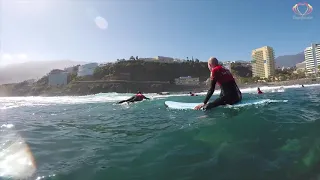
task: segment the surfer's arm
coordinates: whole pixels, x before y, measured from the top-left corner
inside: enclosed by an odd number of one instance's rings
[[[120,104],[126,102],[132,101],[135,97],[136,96],[132,96],[132,97],[126,100],[123,100],[117,103]]]
[[[143,98],[148,100],[151,99],[144,96],[143,97]]]
[[[207,93],[206,97],[203,103],[206,104],[207,104],[207,103],[213,94],[215,89],[216,82],[217,82],[215,78],[212,80],[211,80],[210,84],[210,88]]]

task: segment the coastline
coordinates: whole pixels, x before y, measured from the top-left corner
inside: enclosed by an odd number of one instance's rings
[[[93,81],[89,82],[80,82],[72,83],[66,86],[56,87],[24,85],[19,84],[14,84],[0,85],[0,97],[10,97],[33,96],[79,96],[92,95],[102,93],[116,92],[119,93],[134,93],[138,91],[141,91],[145,93],[159,93],[163,92],[174,93],[197,92],[203,92],[208,90],[208,86],[204,84],[201,84],[197,86],[176,85],[168,83],[154,82],[116,82],[118,83],[110,82],[96,82]],[[268,87],[283,86],[297,85],[320,84],[320,78],[313,79],[309,78],[305,78],[303,79],[293,80],[277,82],[266,82],[252,83],[248,84],[238,83],[239,88],[243,89],[246,88],[254,88],[268,86]],[[220,89],[218,85],[215,89]]]

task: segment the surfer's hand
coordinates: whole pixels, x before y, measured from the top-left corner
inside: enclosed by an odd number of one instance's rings
[[[204,107],[205,104],[201,104],[197,105],[194,109],[196,110],[200,110],[203,106]]]

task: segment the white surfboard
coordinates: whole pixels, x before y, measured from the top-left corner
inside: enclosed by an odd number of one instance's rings
[[[254,105],[270,103],[281,102],[288,102],[288,100],[280,100],[262,99],[256,99],[254,100],[243,100],[239,103],[234,105],[226,105],[229,107],[241,107],[250,105]],[[193,108],[200,104],[201,104],[201,102],[197,103],[187,103],[181,102],[169,101],[165,101],[165,105],[170,109],[178,109],[182,110],[189,109],[195,109]]]

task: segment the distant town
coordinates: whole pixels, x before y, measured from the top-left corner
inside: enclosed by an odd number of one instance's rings
[[[266,46],[252,50],[252,55],[251,53],[252,61],[229,61],[223,62],[223,65],[230,70],[233,71],[233,63],[244,67],[252,71],[251,77],[255,79],[255,82],[268,82],[277,81],[290,80],[290,77],[287,77],[282,74],[276,72],[283,71],[288,72],[287,69],[292,70],[291,74],[296,74],[298,78],[315,77],[320,71],[320,44],[311,44],[311,46],[306,48],[304,52],[305,59],[300,63],[296,64],[295,68],[276,67],[275,60],[275,52],[273,48],[269,46]],[[105,66],[106,64],[91,63],[82,65],[77,68],[73,67],[66,68],[63,70],[53,70],[49,73],[48,80],[48,85],[53,86],[64,85],[68,84],[68,74],[77,74],[78,77],[92,76],[97,68]],[[169,57],[159,56],[152,58],[142,58],[131,56],[128,60],[124,59],[117,59],[116,63],[118,62],[139,60],[148,62],[171,63],[196,62],[200,62],[200,60],[196,58],[192,58],[180,59]],[[196,85],[200,83],[198,77],[186,76],[188,77],[179,77],[174,80],[176,84],[183,85]]]
[[[104,92],[132,92],[142,89],[146,92],[198,90],[205,89],[208,82],[209,73],[207,67],[206,61],[191,57],[192,58],[181,59],[162,56],[158,56],[150,58],[137,57],[132,56],[127,59],[118,59],[112,63],[104,63],[106,64],[93,63],[81,64],[61,69],[53,69],[38,80],[33,79],[22,81],[24,82],[0,85],[1,96],[49,95],[82,95],[99,93]],[[300,56],[295,67],[276,67],[275,56],[275,50],[269,46],[262,47],[252,50],[250,61],[219,61],[232,72],[240,86],[244,86],[252,84],[263,83],[271,84],[274,83],[287,84],[290,80],[289,84],[296,84],[315,83],[320,71],[320,44],[311,44],[311,46],[304,49],[304,56]]]

